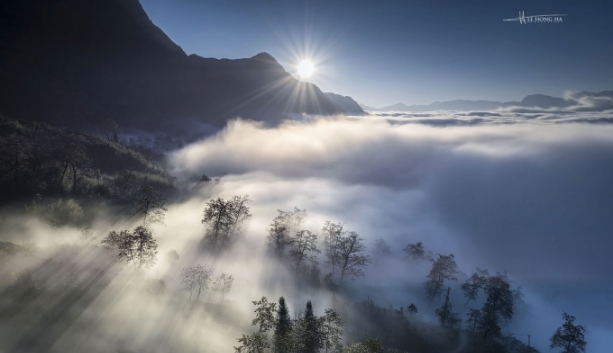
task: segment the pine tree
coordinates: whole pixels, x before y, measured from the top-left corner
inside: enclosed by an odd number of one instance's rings
[[[292,328],[292,323],[286,303],[284,297],[279,298],[279,307],[277,312],[277,316],[276,323],[274,330],[273,343],[275,353],[288,353],[291,348],[290,335]]]
[[[320,331],[319,322],[318,318],[314,314],[311,301],[307,301],[306,308],[303,320],[304,334],[304,346],[302,353],[317,353],[319,349],[323,348]]]

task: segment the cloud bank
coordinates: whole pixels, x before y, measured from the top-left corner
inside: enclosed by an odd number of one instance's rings
[[[478,266],[495,271],[507,271],[512,279],[526,288],[527,300],[533,307],[531,322],[515,328],[517,336],[533,333],[533,342],[545,351],[548,338],[557,326],[561,310],[572,312],[590,328],[588,339],[596,343],[589,348],[591,352],[605,352],[613,336],[613,322],[601,313],[613,311],[613,305],[606,299],[613,295],[613,276],[610,272],[613,226],[610,216],[613,205],[613,126],[606,124],[589,124],[576,122],[610,118],[611,113],[575,112],[540,112],[484,112],[440,113],[417,117],[376,114],[372,116],[334,119],[312,119],[268,129],[251,122],[233,121],[219,134],[188,146],[172,155],[173,172],[185,178],[200,174],[224,176],[217,192],[227,195],[249,193],[254,201],[254,219],[250,229],[253,236],[263,239],[267,225],[278,209],[305,208],[311,213],[312,228],[316,229],[327,219],[344,222],[372,242],[379,237],[388,241],[399,259],[400,249],[410,242],[421,241],[434,252],[456,254],[460,268],[468,274]],[[377,285],[390,286],[386,297],[393,305],[403,305],[410,293],[392,284],[402,280],[419,281],[400,260],[380,272],[356,283],[355,287],[373,291]]]

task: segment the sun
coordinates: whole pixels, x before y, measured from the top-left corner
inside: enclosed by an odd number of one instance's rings
[[[313,64],[310,60],[303,60],[298,64],[297,69],[297,71],[300,77],[303,78],[308,78],[314,74],[315,68]]]

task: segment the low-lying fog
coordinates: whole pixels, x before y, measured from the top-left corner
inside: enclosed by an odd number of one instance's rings
[[[515,286],[522,284],[529,307],[506,328],[523,341],[529,333],[533,344],[542,351],[549,350],[549,338],[560,324],[563,309],[577,317],[577,321],[587,327],[588,352],[608,353],[613,345],[613,280],[611,251],[613,247],[613,125],[568,122],[568,115],[544,120],[560,112],[431,113],[420,117],[404,113],[378,113],[362,117],[309,119],[288,123],[276,128],[265,128],[254,122],[233,121],[221,132],[171,154],[171,173],[184,180],[203,174],[222,177],[220,182],[194,185],[191,198],[169,204],[165,224],[151,227],[159,245],[158,263],[143,275],[128,266],[103,283],[94,299],[84,303],[84,317],[94,317],[99,326],[95,338],[78,336],[79,322],[71,322],[63,332],[53,332],[57,349],[75,349],[83,351],[140,350],[134,347],[164,347],[172,342],[191,342],[185,348],[203,347],[229,353],[254,316],[251,301],[265,296],[274,301],[283,294],[294,313],[310,298],[319,314],[335,299],[324,291],[294,290],[288,272],[271,260],[265,249],[269,225],[279,210],[307,209],[306,227],[319,235],[325,221],[341,222],[364,237],[373,261],[364,278],[353,280],[343,294],[348,302],[372,298],[378,305],[398,307],[417,302],[423,319],[434,321],[434,310],[440,303],[427,304],[421,286],[430,265],[407,262],[401,250],[408,244],[420,241],[433,253],[454,254],[460,270],[468,277],[477,267],[486,268],[492,273],[506,271]],[[181,289],[181,269],[197,263],[212,267],[215,273],[227,272],[235,277],[234,286],[225,299],[231,301],[243,326],[222,325],[226,319],[177,313],[162,304],[173,299],[141,296],[132,288],[145,288],[153,279],[163,279],[168,287]],[[198,243],[203,235],[202,212],[208,199],[249,194],[252,215],[243,239],[229,251],[216,258],[198,252]],[[36,243],[68,261],[60,266],[92,266],[92,258],[103,256],[95,252],[73,256],[69,244],[85,241],[75,229],[52,229],[33,220],[4,218],[9,232],[1,236],[4,241]],[[93,230],[97,243],[111,230],[131,229],[128,218],[102,217]],[[374,253],[375,240],[384,239],[391,247],[391,254]],[[16,269],[34,266],[23,259],[8,264]],[[574,118],[599,119],[591,113],[572,112]],[[166,254],[174,248],[180,256],[175,262],[167,259]],[[458,292],[456,308],[461,309],[464,300]],[[64,244],[61,250],[52,250],[52,245]],[[211,302],[221,301],[213,295]]]

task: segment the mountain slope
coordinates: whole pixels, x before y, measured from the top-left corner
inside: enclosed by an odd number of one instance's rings
[[[324,93],[328,96],[338,109],[344,113],[349,114],[355,114],[360,115],[365,113],[358,103],[354,101],[351,97],[328,92]]]
[[[202,58],[194,55],[188,56],[157,27],[150,21],[138,0],[7,0],[0,5],[0,113],[22,118],[36,119],[76,127],[91,129],[104,118],[111,117],[125,128],[156,130],[187,130],[202,124],[222,125],[229,118],[240,117],[264,121],[270,124],[278,123],[285,112],[302,112],[312,114],[336,114],[340,111],[329,98],[314,85],[297,81],[268,54],[262,53],[251,58],[234,60]]]

